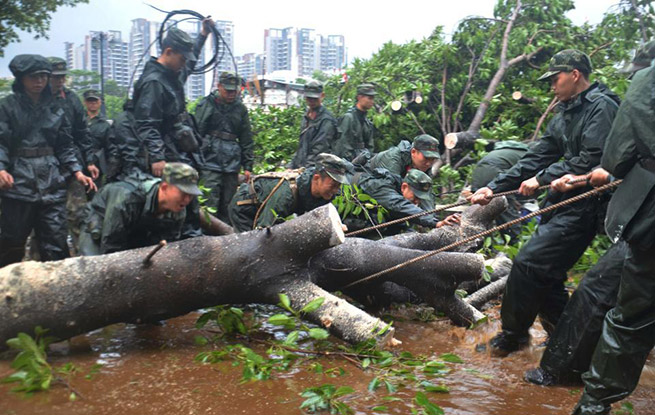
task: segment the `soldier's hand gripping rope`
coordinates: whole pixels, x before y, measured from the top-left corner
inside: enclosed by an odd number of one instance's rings
[[[430,257],[468,243],[480,238],[485,237],[497,231],[506,229],[516,224],[546,213],[567,205],[571,204],[614,188],[620,184],[622,180],[617,180],[571,198],[536,211],[524,216],[463,239],[412,259],[353,282],[343,287],[345,289],[377,278],[381,276]],[[575,181],[587,181],[586,177]],[[492,196],[499,197],[501,193]]]

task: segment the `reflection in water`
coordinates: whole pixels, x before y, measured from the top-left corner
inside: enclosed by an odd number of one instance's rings
[[[384,387],[369,393],[368,385],[376,374],[371,370],[361,370],[349,361],[338,358],[323,358],[311,360],[284,373],[275,373],[272,380],[240,384],[241,367],[233,367],[230,362],[202,366],[193,360],[196,354],[212,347],[195,345],[194,337],[203,333],[193,328],[197,314],[193,314],[169,320],[163,325],[115,325],[57,344],[51,354],[55,366],[72,361],[82,372],[71,381],[83,398],[73,402],[68,401],[68,391],[60,386],[27,400],[8,393],[11,385],[0,385],[0,414],[56,415],[99,414],[143,415],[156,414],[300,414],[299,406],[304,399],[299,395],[305,388],[329,383],[353,387],[355,393],[343,399],[359,414],[408,414],[414,406],[415,385],[409,384],[399,388],[394,395],[402,401],[389,402],[382,399],[388,395]],[[475,351],[476,345],[488,341],[499,329],[497,320],[472,330],[453,327],[447,320],[426,323],[403,321],[395,323],[398,339],[403,342],[398,350],[435,358],[444,353],[455,353],[464,360],[464,364],[450,365],[454,369],[449,375],[432,381],[449,387],[449,394],[429,393],[430,400],[444,408],[446,415],[496,415],[539,415],[568,414],[578,398],[581,388],[548,388],[529,385],[522,380],[523,371],[537,365],[544,349],[536,346],[544,341],[544,331],[533,329],[533,347],[500,360]],[[649,362],[636,393],[629,399],[635,406],[635,414],[648,413],[655,398],[655,370]],[[319,362],[325,370],[339,367],[346,372],[343,376],[332,377],[309,370],[309,364]],[[230,342],[244,344],[261,354],[266,353],[266,346],[240,339]],[[260,331],[282,339],[285,335],[279,328],[264,324]],[[0,374],[9,373],[10,360],[0,360]],[[256,314],[266,316],[279,311],[269,308],[256,308]],[[88,380],[84,377],[97,362],[103,367]],[[372,407],[385,404],[387,412],[372,412]]]

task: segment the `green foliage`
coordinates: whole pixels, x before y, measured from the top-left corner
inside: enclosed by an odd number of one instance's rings
[[[0,26],[0,57],[4,56],[4,48],[11,43],[19,40],[17,30],[24,31],[35,34],[35,38],[48,37],[47,32],[50,28],[51,14],[62,6],[73,6],[79,3],[88,3],[88,0],[34,0],[28,1],[8,0],[3,2],[0,11],[0,21],[3,23]]]
[[[299,107],[291,107],[284,109],[273,107],[269,107],[265,109],[257,108],[249,112],[253,134],[255,159],[254,173],[257,174],[277,170],[290,161],[297,148],[300,132],[300,121],[304,111]]]
[[[444,413],[443,409],[437,405],[429,401],[429,400],[425,394],[421,392],[417,392],[415,396],[414,401],[421,409],[417,411],[413,410],[412,413],[427,415],[443,415]]]
[[[298,341],[301,339],[312,339],[317,341],[321,341],[328,338],[329,334],[325,329],[319,328],[311,328],[304,323],[302,318],[304,314],[313,312],[317,310],[321,307],[325,299],[321,297],[316,298],[308,303],[299,310],[292,309],[289,298],[285,293],[279,293],[280,303],[277,305],[285,310],[288,314],[276,314],[268,318],[268,323],[277,326],[282,327],[291,331],[281,345],[298,347]]]
[[[628,401],[624,402],[621,402],[621,407],[618,409],[614,410],[615,415],[632,415],[636,412],[634,412],[634,407],[632,403]]]
[[[220,328],[224,335],[235,334],[247,334],[248,330],[247,326],[244,320],[244,313],[242,309],[230,306],[223,305],[221,306],[212,307],[209,311],[203,313],[196,321],[196,328],[203,328],[210,321],[214,323]]]
[[[123,106],[125,101],[125,97],[120,97],[108,95],[105,95],[104,103],[106,112],[106,117],[109,119],[113,119],[119,114],[123,111]]]
[[[388,216],[388,210],[382,206],[374,199],[370,196],[362,192],[356,184],[351,185],[342,185],[340,194],[333,199],[332,203],[336,206],[342,221],[352,216],[362,220],[367,224],[384,222]]]
[[[38,326],[35,329],[35,337],[33,338],[25,333],[19,333],[16,338],[9,339],[6,343],[11,348],[20,351],[13,361],[11,365],[15,372],[2,380],[3,383],[18,383],[20,384],[11,391],[30,393],[37,391],[49,389],[54,378],[54,370],[47,361],[46,348],[56,339],[44,336],[47,331]]]
[[[304,390],[301,395],[306,400],[301,404],[300,409],[306,409],[311,413],[327,411],[331,414],[338,414],[342,415],[353,414],[354,412],[348,405],[337,399],[343,396],[351,394],[355,391],[350,387],[345,386],[337,387],[331,384],[325,384],[319,387],[311,387]]]

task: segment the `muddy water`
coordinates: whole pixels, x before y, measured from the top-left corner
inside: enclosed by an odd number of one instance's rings
[[[307,364],[286,373],[275,373],[272,380],[240,384],[241,368],[232,367],[229,362],[202,366],[192,360],[197,353],[211,347],[194,345],[194,336],[201,334],[193,328],[197,313],[166,321],[165,326],[143,326],[117,325],[55,345],[51,356],[55,365],[71,362],[80,369],[80,373],[72,377],[71,384],[81,396],[75,402],[68,401],[69,392],[62,384],[28,399],[9,393],[10,385],[0,385],[0,415],[17,414],[117,414],[124,415],[173,414],[301,414],[299,407],[303,400],[299,395],[305,388],[330,383],[340,386],[347,385],[355,389],[355,393],[343,399],[359,414],[410,414],[416,390],[401,387],[394,395],[403,401],[385,402],[382,398],[387,394],[383,387],[371,393],[366,388],[375,375],[371,370],[363,371],[350,362],[336,358],[316,359],[326,368],[341,367],[347,374],[334,378],[306,370]],[[533,415],[568,414],[579,398],[580,388],[545,388],[530,385],[521,380],[523,371],[537,364],[543,349],[536,346],[503,359],[496,359],[475,351],[475,345],[490,338],[498,328],[497,321],[473,330],[456,329],[446,321],[428,322],[396,321],[397,338],[404,343],[397,350],[405,350],[417,355],[458,354],[466,363],[453,365],[454,372],[434,383],[444,383],[451,389],[449,394],[428,393],[430,400],[444,408],[446,414]],[[655,368],[648,367],[635,394],[628,399],[635,407],[634,414],[653,414],[655,398]],[[0,377],[10,373],[9,360],[0,360]],[[84,378],[97,362],[103,367],[89,379]],[[534,330],[533,345],[543,341],[543,332]],[[265,353],[265,346],[243,343],[260,353]],[[384,404],[389,408],[383,412],[373,412],[371,408]]]

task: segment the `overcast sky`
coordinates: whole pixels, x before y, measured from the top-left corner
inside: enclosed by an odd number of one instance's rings
[[[263,1],[259,0],[223,2],[204,0],[187,0],[183,2],[170,0],[151,0],[150,4],[164,10],[191,9],[219,20],[233,20],[235,29],[234,36],[235,56],[251,52],[263,53],[264,29],[269,28],[299,27],[312,28],[321,34],[340,34],[345,36],[349,59],[356,57],[368,58],[379,49],[382,44],[390,40],[396,43],[403,43],[412,39],[421,39],[429,35],[436,26],[443,25],[446,33],[451,33],[459,21],[470,15],[492,16],[495,0],[471,0],[449,1],[438,0],[382,1],[357,0],[307,1]],[[61,8],[52,16],[50,39],[34,40],[30,34],[21,33],[21,42],[9,45],[5,50],[5,57],[0,59],[0,76],[9,76],[8,63],[15,55],[23,53],[35,53],[47,56],[64,56],[64,42],[83,43],[85,35],[90,31],[120,30],[125,41],[129,41],[129,33],[132,19],[139,18],[160,21],[166,16],[137,0],[90,0],[89,4]],[[575,0],[576,9],[568,15],[577,25],[587,21],[593,24],[599,22],[606,11],[620,0]]]

